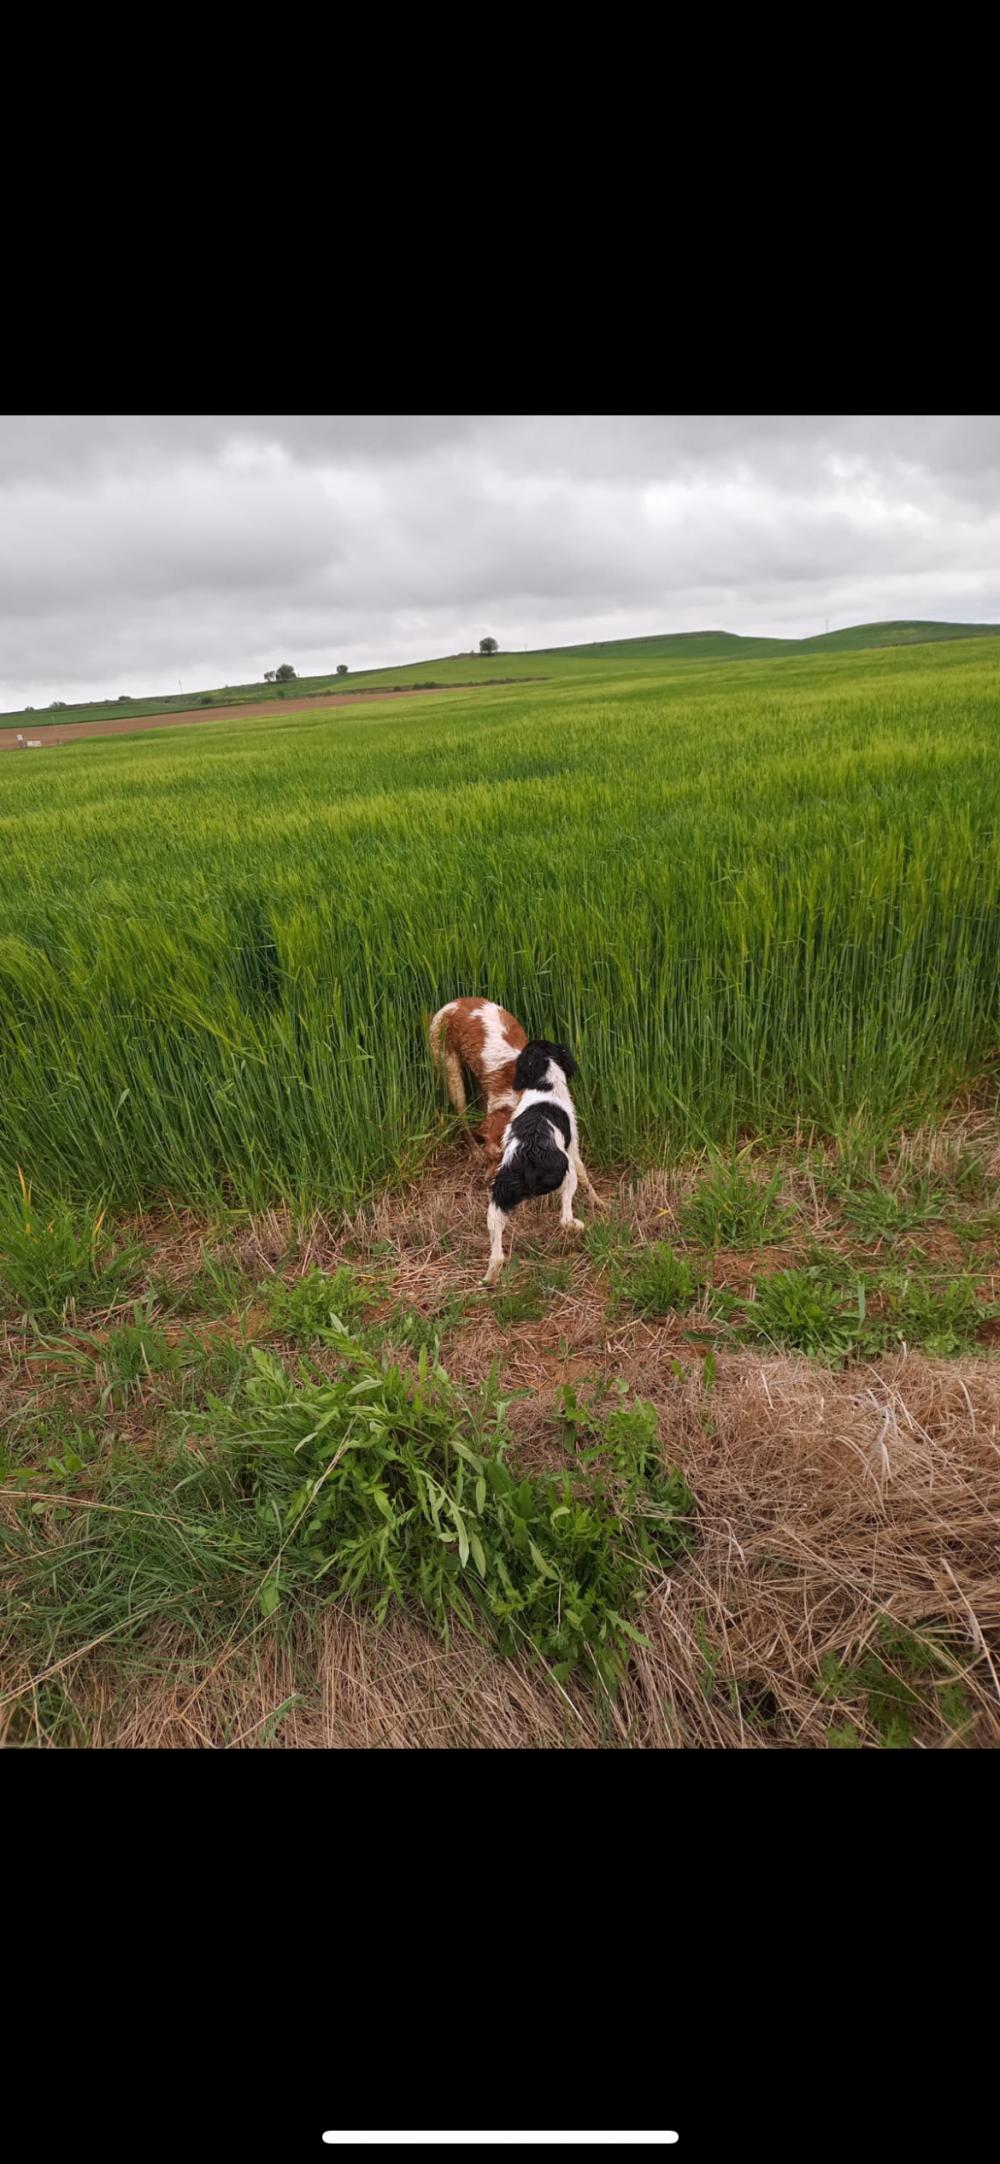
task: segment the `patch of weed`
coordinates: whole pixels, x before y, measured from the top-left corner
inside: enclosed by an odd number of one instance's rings
[[[498,1323],[505,1327],[521,1322],[540,1319],[553,1292],[565,1290],[570,1283],[570,1269],[566,1263],[542,1264],[508,1272],[504,1290],[495,1298],[495,1312]]]
[[[627,1303],[643,1315],[661,1316],[670,1313],[687,1311],[701,1295],[705,1274],[696,1270],[686,1257],[678,1254],[667,1242],[656,1242],[619,1256],[611,1265],[612,1288],[616,1303]]]
[[[652,1562],[678,1558],[691,1536],[675,1505],[693,1503],[685,1487],[635,1490],[639,1461],[649,1442],[649,1415],[611,1430],[616,1461],[605,1475],[593,1464],[585,1491],[567,1475],[518,1479],[505,1463],[504,1409],[491,1380],[473,1400],[462,1399],[443,1370],[421,1353],[416,1381],[349,1339],[340,1339],[344,1375],[331,1383],[293,1377],[275,1360],[255,1349],[251,1376],[235,1405],[211,1407],[212,1436],[235,1455],[252,1487],[260,1526],[280,1529],[280,1557],[308,1558],[316,1580],[327,1580],[338,1595],[370,1599],[381,1617],[395,1601],[419,1606],[442,1633],[456,1617],[475,1630],[487,1626],[504,1651],[532,1648],[562,1678],[583,1661],[611,1688],[621,1672]],[[282,1561],[260,1590],[265,1614],[281,1597]]]
[[[973,1280],[967,1275],[943,1279],[936,1275],[907,1273],[879,1279],[885,1308],[887,1338],[918,1346],[932,1356],[948,1356],[976,1349],[978,1327],[996,1311],[981,1302]]]
[[[198,1270],[182,1288],[170,1288],[158,1282],[156,1289],[158,1302],[182,1313],[198,1313],[210,1318],[223,1318],[233,1313],[249,1300],[254,1288],[254,1281],[239,1265],[228,1258],[206,1253]]]
[[[581,1244],[584,1250],[597,1267],[607,1267],[630,1247],[632,1236],[631,1229],[625,1221],[609,1214],[592,1219],[589,1223]]]
[[[678,1470],[665,1464],[658,1436],[658,1415],[651,1400],[629,1398],[626,1384],[620,1379],[611,1386],[612,1406],[603,1404],[604,1390],[584,1401],[574,1385],[564,1385],[560,1392],[557,1419],[567,1446],[578,1466],[591,1474],[599,1473],[609,1481],[620,1511],[634,1520],[649,1555],[666,1559],[658,1544],[664,1534],[670,1559],[675,1560],[691,1543],[696,1500]]]
[[[866,1289],[861,1279],[845,1279],[842,1273],[820,1263],[759,1276],[755,1281],[755,1296],[748,1306],[741,1335],[751,1340],[793,1347],[810,1354],[830,1358],[842,1357],[871,1343],[871,1331],[867,1323]]]
[[[855,1749],[862,1748],[862,1738],[856,1726],[848,1721],[828,1726],[825,1732],[825,1740],[829,1748]]]
[[[151,1319],[152,1299],[150,1295],[146,1301],[134,1304],[131,1320],[109,1330],[104,1338],[99,1357],[99,1367],[102,1380],[101,1405],[124,1406],[137,1389],[156,1373],[162,1374],[180,1365],[180,1353],[170,1343],[164,1333]]]
[[[184,1348],[178,1402],[181,1407],[199,1406],[210,1396],[226,1398],[232,1395],[247,1373],[249,1362],[249,1348],[243,1341],[220,1335],[201,1341],[191,1332]]]
[[[846,1178],[834,1176],[829,1184],[845,1223],[862,1239],[868,1242],[893,1239],[906,1232],[941,1219],[947,1209],[945,1189],[928,1175],[912,1172],[906,1176],[897,1170],[892,1180],[885,1182],[872,1170]]]
[[[4,1424],[4,1440],[0,1450],[0,1480],[20,1477],[29,1468],[24,1477],[32,1478],[31,1471],[43,1466],[60,1478],[70,1478],[95,1459],[101,1447],[101,1434],[93,1425],[81,1419],[71,1406],[63,1403],[42,1407],[29,1402]]]
[[[352,1268],[344,1263],[328,1274],[316,1266],[289,1284],[277,1276],[268,1281],[267,1301],[270,1320],[278,1331],[303,1346],[333,1342],[341,1333],[343,1326],[364,1315],[375,1303],[379,1295],[361,1280]]]
[[[114,1247],[103,1211],[81,1214],[62,1201],[43,1207],[34,1203],[30,1186],[19,1173],[19,1198],[0,1202],[0,1294],[5,1302],[43,1322],[60,1321],[70,1307],[79,1310],[114,1306],[135,1278],[143,1257],[143,1249],[135,1242]]]
[[[465,1302],[460,1296],[450,1295],[428,1315],[404,1303],[399,1304],[378,1331],[386,1343],[416,1351],[422,1348],[429,1353],[434,1352],[444,1338],[462,1322],[465,1312]],[[368,1333],[369,1342],[373,1341],[375,1332]]]
[[[715,1687],[716,1675],[722,1649],[710,1637],[705,1616],[701,1609],[695,1609],[692,1621],[695,1639],[699,1650],[700,1662],[697,1672],[699,1687],[706,1701],[711,1699]]]
[[[780,1240],[795,1221],[795,1211],[777,1202],[783,1176],[779,1167],[768,1179],[761,1179],[747,1161],[746,1151],[730,1157],[715,1156],[709,1174],[700,1182],[680,1213],[681,1228],[687,1237],[709,1247],[738,1250],[754,1248]]]
[[[864,1740],[863,1725],[866,1721],[877,1745],[890,1749],[911,1748],[918,1738],[936,1740],[943,1726],[951,1734],[970,1724],[974,1716],[970,1700],[949,1672],[952,1663],[930,1634],[914,1632],[887,1616],[881,1616],[873,1640],[853,1663],[828,1653],[821,1662],[816,1688],[822,1698],[843,1704],[852,1717],[826,1730],[826,1742],[833,1747],[862,1747]]]

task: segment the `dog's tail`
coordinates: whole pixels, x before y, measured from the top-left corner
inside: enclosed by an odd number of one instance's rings
[[[443,1072],[445,1054],[442,1040],[451,1006],[447,1005],[435,1013],[431,1019],[428,1028],[428,1041],[431,1061],[436,1070]]]
[[[465,1111],[466,1099],[460,1059],[447,1043],[447,1025],[454,1003],[449,1003],[432,1017],[428,1030],[428,1041],[432,1064],[439,1077],[443,1080],[453,1107],[458,1112]]]

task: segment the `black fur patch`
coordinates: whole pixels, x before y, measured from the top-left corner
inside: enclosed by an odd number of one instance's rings
[[[546,1106],[530,1106],[521,1116],[526,1122],[530,1121],[533,1113],[540,1113],[545,1121],[556,1127],[561,1134],[568,1148],[572,1130],[569,1116],[562,1106],[554,1103]],[[517,1115],[512,1124],[512,1131],[520,1137],[520,1131]]]
[[[514,1074],[514,1089],[521,1091],[531,1088],[552,1088],[546,1077],[546,1071],[550,1060],[555,1062],[562,1070],[568,1082],[577,1072],[577,1065],[566,1045],[545,1040],[532,1040],[519,1053]]]
[[[552,1131],[553,1123],[565,1131],[567,1142],[570,1132],[568,1118],[559,1106],[533,1105],[517,1116],[512,1124],[512,1134],[518,1142],[518,1149],[508,1165],[501,1165],[492,1184],[491,1200],[507,1213],[525,1199],[553,1192],[561,1186],[569,1168],[568,1156],[555,1140]]]

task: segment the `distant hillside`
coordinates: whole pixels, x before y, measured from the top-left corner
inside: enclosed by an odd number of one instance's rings
[[[471,652],[337,676],[335,672],[297,678],[283,688],[289,700],[331,693],[413,687],[478,686],[547,678],[593,664],[726,661],[731,662],[999,636],[1000,625],[911,621],[893,621],[856,626],[800,640],[749,636],[718,630],[662,634],[543,649],[501,651],[488,657]],[[282,688],[259,682],[171,695],[141,695],[42,709],[13,710],[0,716],[0,725],[26,725],[26,734],[52,723],[184,713],[197,706],[223,711],[230,706],[275,701]]]
[[[1000,626],[988,624],[962,624],[917,620],[912,622],[894,621],[861,625],[795,642],[800,652],[819,651],[856,650],[1000,635]]]
[[[586,643],[580,645],[537,650],[535,659],[557,656],[567,659],[621,659],[625,660],[686,659],[694,660],[715,659],[743,660],[759,655],[774,656],[797,648],[800,642],[785,639],[739,635],[720,630],[708,630],[699,632],[649,635],[638,638]]]
[[[1000,637],[1000,625],[988,625],[913,621],[863,625],[799,640],[735,634],[720,630],[661,634],[552,648],[502,651],[490,657],[466,654],[358,673],[342,680],[342,688],[443,685],[546,677],[585,664],[725,661],[732,662],[903,645],[986,636]]]
[[[792,653],[848,651],[984,636],[1000,636],[1000,625],[952,623],[929,621],[894,621],[856,626],[803,639],[796,639],[734,634],[722,630],[652,635],[639,638],[536,650],[537,660],[558,656],[577,659],[726,659],[740,661],[758,656],[774,657]]]

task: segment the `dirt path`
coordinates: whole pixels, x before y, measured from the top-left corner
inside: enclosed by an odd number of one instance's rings
[[[44,749],[81,738],[134,734],[174,726],[227,721],[232,719],[286,715],[293,712],[375,703],[387,703],[402,696],[430,695],[423,687],[404,687],[397,691],[320,694],[296,699],[169,712],[154,715],[99,719],[87,722],[70,722],[64,725],[32,721],[19,732],[27,738],[38,736]],[[17,747],[18,728],[0,729],[0,749]],[[433,687],[435,695],[463,686]]]

